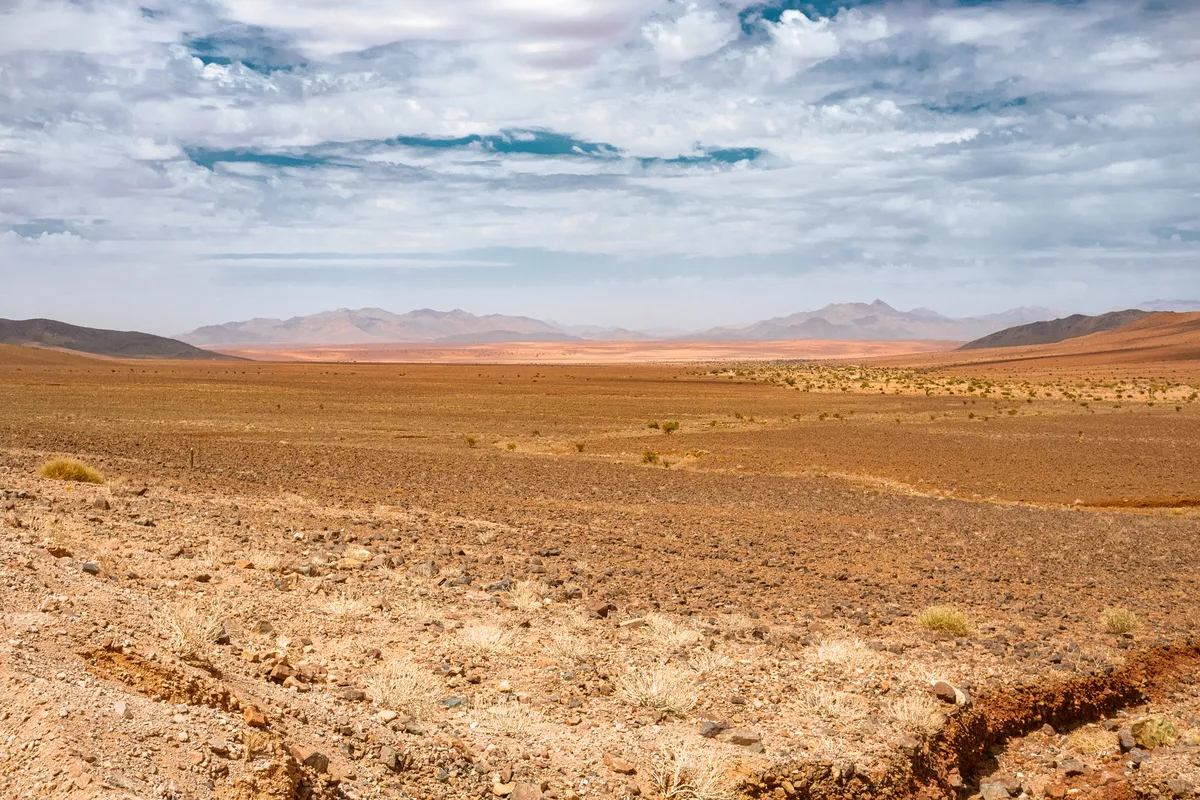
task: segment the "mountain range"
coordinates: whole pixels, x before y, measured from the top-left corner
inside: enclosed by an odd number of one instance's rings
[[[491,315],[478,316],[462,310],[442,311],[422,309],[399,315],[379,308],[341,309],[283,320],[262,318],[202,327],[176,338],[197,346],[396,343],[404,342],[449,344],[554,341],[631,341],[655,339],[709,341],[770,341],[808,339],[869,340],[930,340],[969,341],[1012,326],[1054,318],[1058,312],[1040,307],[1023,307],[980,317],[951,318],[927,309],[897,310],[879,299],[871,303],[835,303],[818,310],[769,319],[741,327],[721,327],[695,332],[635,331],[619,328],[559,325],[523,316]]]

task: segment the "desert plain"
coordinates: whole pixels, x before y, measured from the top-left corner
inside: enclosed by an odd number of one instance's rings
[[[723,798],[1191,797],[1200,781],[1200,608],[1200,357],[1184,345],[1105,337],[1051,351],[940,353],[819,361],[750,359],[647,363],[318,363],[118,361],[23,348],[0,350],[0,796],[106,798]],[[42,478],[38,469],[55,458],[79,459],[97,471],[96,483]]]

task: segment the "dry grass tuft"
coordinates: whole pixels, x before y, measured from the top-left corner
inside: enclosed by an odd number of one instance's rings
[[[386,663],[375,670],[366,681],[367,693],[380,708],[407,714],[419,719],[433,709],[439,688],[433,676],[423,671],[414,663],[404,660],[394,660]]]
[[[247,558],[256,570],[273,573],[281,572],[286,562],[284,557],[281,553],[269,551],[252,551]]]
[[[688,662],[692,669],[698,673],[709,674],[723,671],[731,667],[733,663],[732,659],[723,653],[704,649],[688,657]]]
[[[566,632],[555,633],[547,647],[547,652],[558,664],[584,663],[592,656],[592,650],[583,639]]]
[[[489,656],[508,651],[512,647],[513,636],[497,625],[485,624],[479,624],[462,629],[459,633],[459,640],[463,648],[478,656]]]
[[[927,608],[918,615],[917,620],[920,625],[930,630],[940,633],[956,636],[965,636],[971,633],[971,626],[965,614],[954,607],[942,605],[935,605]]]
[[[1102,612],[1102,622],[1106,631],[1115,634],[1131,633],[1137,629],[1140,623],[1138,617],[1130,610],[1120,607],[1109,607]]]
[[[367,616],[371,611],[370,602],[364,598],[348,596],[344,592],[339,596],[327,598],[322,605],[325,613],[335,618],[344,620],[357,619]]]
[[[724,758],[714,753],[699,754],[685,748],[661,750],[652,757],[649,772],[649,781],[653,789],[655,800],[727,800],[733,796],[727,763]]]
[[[182,659],[202,657],[208,647],[215,643],[223,632],[223,615],[214,605],[192,601],[187,601],[166,606],[164,613],[165,633],[172,651]]]
[[[518,581],[506,596],[507,602],[514,608],[524,612],[528,612],[540,609],[546,604],[546,599],[552,591],[549,585],[542,581]]]
[[[498,702],[483,710],[481,723],[485,728],[507,736],[517,736],[526,732],[534,725],[543,720],[543,715],[537,710],[514,701]]]
[[[812,684],[801,688],[796,694],[795,704],[804,716],[812,716],[831,721],[851,723],[866,719],[871,711],[869,702],[862,695],[839,691],[820,685]]]
[[[889,715],[903,729],[924,741],[933,738],[946,722],[941,710],[939,701],[925,694],[914,693],[903,696],[889,703],[887,709]]]
[[[59,458],[47,462],[39,468],[38,473],[41,477],[56,480],[92,483],[97,484],[103,482],[103,476],[96,470],[79,460],[64,458]]]
[[[645,617],[647,635],[661,646],[671,649],[676,649],[689,646],[698,642],[702,638],[697,631],[662,614],[652,613]]]
[[[656,663],[645,667],[633,667],[617,679],[618,687],[625,699],[633,705],[684,716],[697,705],[698,696],[693,679],[694,673],[663,664]]]
[[[837,667],[852,671],[869,669],[879,661],[879,654],[867,647],[860,639],[832,639],[821,642],[811,653],[809,659],[815,664],[827,667]]]

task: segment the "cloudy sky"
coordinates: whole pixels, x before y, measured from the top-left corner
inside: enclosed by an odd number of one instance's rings
[[[401,312],[423,306],[530,315],[572,323],[694,327],[750,321],[843,300],[873,300],[967,315],[1027,304],[1094,312],[1161,297],[1200,299],[1200,3],[1189,0],[783,2],[603,0],[0,0],[0,317],[52,316],[74,322],[176,333],[205,323],[373,304]]]

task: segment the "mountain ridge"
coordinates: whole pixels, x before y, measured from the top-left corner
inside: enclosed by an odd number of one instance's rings
[[[399,342],[442,344],[494,343],[528,341],[761,341],[811,339],[868,340],[928,340],[967,341],[1018,324],[1054,317],[1059,312],[1037,307],[1024,307],[977,317],[953,318],[924,307],[902,312],[879,299],[869,303],[833,303],[814,311],[799,312],[742,326],[723,326],[695,332],[637,331],[616,327],[558,324],[528,317],[497,314],[475,315],[458,308],[446,311],[423,308],[400,314],[373,307],[357,309],[342,308],[285,319],[260,318],[201,327],[177,338],[200,347],[264,344],[365,344]]]
[[[0,344],[53,348],[94,355],[123,358],[149,358],[215,360],[242,360],[202,349],[176,339],[135,331],[120,331],[79,326],[54,320],[41,318],[14,320],[0,318]]]

